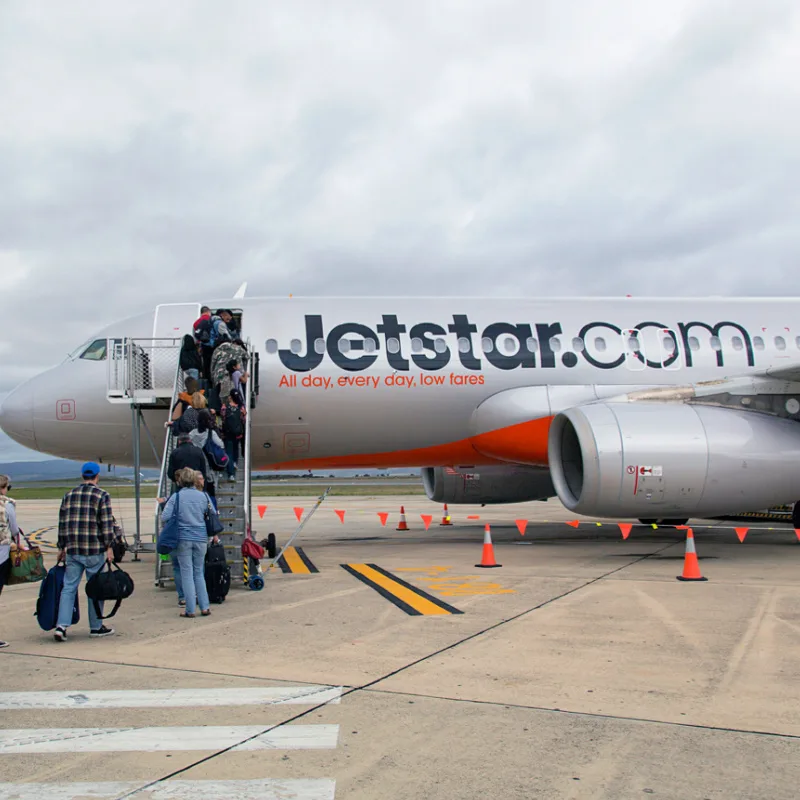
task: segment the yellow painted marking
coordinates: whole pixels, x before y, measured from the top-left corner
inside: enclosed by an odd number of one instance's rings
[[[444,596],[478,596],[516,593],[515,590],[505,588],[500,584],[493,582],[486,582],[486,579],[479,575],[452,575],[444,574],[452,568],[450,567],[433,566],[420,568],[404,568],[393,570],[397,572],[412,572],[421,573],[419,580],[424,581],[430,589]]]
[[[451,613],[426,599],[415,592],[376,571],[365,564],[348,564],[350,568],[358,572],[420,613],[426,615],[447,615]]]
[[[283,556],[287,565],[293,574],[312,574],[297,552],[295,547],[291,546],[284,551]]]

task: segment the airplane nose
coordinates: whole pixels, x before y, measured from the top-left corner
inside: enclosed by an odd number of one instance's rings
[[[33,387],[28,383],[21,386],[9,394],[0,406],[0,428],[10,437],[24,446],[33,449],[37,449],[34,428],[34,396]]]

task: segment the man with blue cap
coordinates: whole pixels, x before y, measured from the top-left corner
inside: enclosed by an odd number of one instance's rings
[[[100,467],[96,462],[88,462],[82,465],[81,474],[84,482],[64,496],[59,513],[58,540],[59,553],[58,560],[66,562],[66,572],[59,607],[57,626],[54,633],[55,642],[67,641],[67,629],[71,623],[75,598],[82,577],[85,571],[87,581],[102,568],[106,561],[113,562],[112,544],[114,535],[113,517],[110,495],[98,486]],[[96,638],[114,635],[114,629],[106,627],[98,617],[93,602],[87,603],[91,638]],[[99,610],[102,616],[102,602]]]

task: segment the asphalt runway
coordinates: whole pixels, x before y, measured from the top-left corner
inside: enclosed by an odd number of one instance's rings
[[[440,527],[441,507],[417,497],[339,498],[326,501],[308,524],[283,566],[269,571],[261,593],[236,587],[208,619],[180,620],[174,591],[153,587],[153,555],[127,565],[137,588],[113,621],[118,636],[90,641],[84,621],[71,630],[70,642],[56,645],[32,618],[37,586],[9,586],[2,595],[0,637],[12,642],[1,654],[0,779],[0,797],[181,798],[577,798],[797,798],[800,779],[800,709],[796,689],[800,675],[800,544],[792,528],[772,524],[694,523],[704,583],[681,583],[684,532],[635,525],[626,541],[614,521],[577,520],[555,502],[488,507],[450,507],[453,527]],[[257,538],[273,531],[283,543],[296,525],[295,508],[311,508],[312,498],[258,498]],[[52,560],[56,501],[20,503],[19,517]],[[499,569],[476,569],[486,523],[491,525]],[[132,535],[132,501],[118,501],[117,514]],[[403,503],[411,531],[395,531]],[[750,527],[742,544],[733,527]],[[434,517],[426,533],[421,515]]]

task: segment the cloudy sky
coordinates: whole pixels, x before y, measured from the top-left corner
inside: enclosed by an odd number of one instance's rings
[[[104,324],[163,302],[230,294],[246,279],[250,294],[469,294],[796,294],[791,278],[800,252],[800,5],[794,0],[590,0],[294,1],[136,2],[0,0],[0,298],[0,397],[20,381],[55,363]],[[21,456],[22,450],[0,439],[0,460]]]

